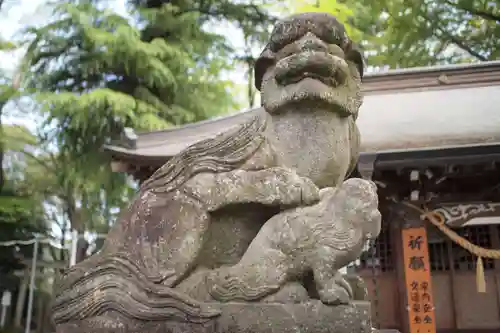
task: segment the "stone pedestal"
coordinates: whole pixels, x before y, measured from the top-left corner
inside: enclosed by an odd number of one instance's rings
[[[270,304],[256,303],[252,304],[230,303],[219,305],[222,309],[221,316],[204,324],[190,324],[174,322],[140,322],[109,317],[99,317],[83,322],[77,322],[58,326],[57,333],[167,333],[295,333],[299,332],[316,333],[371,333],[370,308],[368,302],[358,302],[348,306],[327,306],[318,301],[313,301],[305,304]]]

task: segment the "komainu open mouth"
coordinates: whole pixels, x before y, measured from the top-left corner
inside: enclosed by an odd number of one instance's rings
[[[276,75],[275,77],[278,84],[283,86],[296,83],[306,78],[309,78],[317,80],[330,87],[334,88],[341,84],[344,76],[341,71],[337,66],[337,61],[333,55],[323,52],[301,52],[282,59],[276,64]]]

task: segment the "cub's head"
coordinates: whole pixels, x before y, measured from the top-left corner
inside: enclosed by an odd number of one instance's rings
[[[352,178],[345,181],[342,185],[340,189],[345,196],[344,211],[351,216],[350,221],[355,224],[361,226],[367,239],[375,239],[380,234],[381,228],[381,215],[378,209],[378,203],[377,186],[373,182],[357,178]]]

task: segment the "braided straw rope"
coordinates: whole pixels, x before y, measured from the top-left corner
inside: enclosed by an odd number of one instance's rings
[[[421,218],[429,221],[454,242],[469,252],[477,257],[476,272],[476,283],[477,291],[482,293],[486,292],[486,285],[483,262],[482,258],[496,259],[500,259],[500,250],[488,249],[483,248],[472,243],[459,235],[445,224],[444,217],[440,214],[422,208],[407,202],[401,202],[405,205],[421,213]]]

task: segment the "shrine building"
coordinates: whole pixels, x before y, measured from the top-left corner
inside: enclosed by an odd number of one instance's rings
[[[407,204],[427,208],[462,239],[485,249],[500,249],[500,61],[472,64],[398,70],[366,75],[363,80],[364,100],[357,123],[362,136],[362,153],[354,176],[370,178],[379,186],[380,208],[383,215],[382,233],[372,248],[365,253],[355,266],[356,273],[363,277],[368,289],[373,311],[373,325],[378,328],[397,329],[404,333],[500,332],[500,262],[485,257],[481,260],[448,237]],[[136,134],[129,130],[119,143],[104,148],[111,157],[113,170],[130,174],[140,181],[144,180],[171,157],[193,143],[217,134],[243,122],[254,114],[255,109],[223,117],[163,131]],[[480,261],[482,276],[478,276],[476,267]]]

